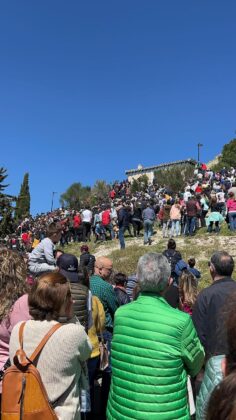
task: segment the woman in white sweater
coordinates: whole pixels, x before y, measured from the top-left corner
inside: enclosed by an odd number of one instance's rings
[[[91,344],[81,324],[67,323],[57,330],[50,338],[44,347],[38,359],[37,368],[40,374],[48,395],[49,400],[52,404],[56,414],[60,420],[80,420],[80,387],[82,375],[82,368],[83,362],[89,358],[91,351]],[[29,312],[33,319],[26,322],[23,336],[24,350],[29,357],[43,338],[56,323],[63,318],[67,320],[72,318],[72,302],[69,283],[65,277],[58,272],[43,274],[37,281],[33,287],[29,297]],[[22,323],[18,323],[14,328],[11,335],[10,344],[10,358],[12,363],[15,354],[19,347],[19,328]]]

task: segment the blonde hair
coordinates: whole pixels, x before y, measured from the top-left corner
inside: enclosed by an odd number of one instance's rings
[[[16,300],[28,291],[27,284],[26,285],[27,268],[23,256],[16,252],[5,248],[0,250],[0,322],[6,317],[8,316]]]
[[[186,304],[191,308],[193,308],[194,304],[195,304],[198,292],[197,291],[197,280],[194,275],[190,272],[186,270],[184,270],[179,280],[179,288],[180,296],[185,304]]]

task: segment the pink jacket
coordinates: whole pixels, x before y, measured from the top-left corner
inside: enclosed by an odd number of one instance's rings
[[[170,219],[173,220],[180,220],[181,218],[181,214],[180,207],[181,206],[173,204],[175,205],[172,205],[170,212]]]
[[[228,212],[236,212],[236,200],[234,199],[228,199],[227,202],[227,208]]]
[[[17,323],[21,321],[25,321],[31,319],[29,312],[28,303],[28,296],[29,295],[25,294],[16,301],[13,306],[7,318],[3,319],[0,325],[0,370],[2,369],[9,357],[9,344],[11,332],[13,328]],[[2,385],[0,381],[0,394],[2,391]]]

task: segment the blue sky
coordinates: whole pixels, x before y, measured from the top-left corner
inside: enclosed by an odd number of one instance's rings
[[[33,213],[50,210],[52,191],[58,191],[57,198],[75,181],[91,186],[97,179],[104,179],[108,182],[125,177],[124,170],[134,168],[140,163],[146,166],[184,158],[197,157],[197,142],[203,143],[202,160],[208,161],[221,151],[223,145],[235,136],[236,124],[236,57],[235,50],[236,28],[236,4],[234,0],[223,1],[187,0],[121,0],[117,1],[45,0],[13,0],[1,2],[0,8],[0,127],[1,165],[8,169],[9,193],[17,194],[25,172],[30,172],[31,208]]]

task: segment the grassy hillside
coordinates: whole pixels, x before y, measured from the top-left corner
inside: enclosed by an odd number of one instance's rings
[[[202,273],[202,279],[200,283],[200,288],[203,288],[210,284],[211,281],[209,273],[208,262],[213,252],[217,250],[227,250],[234,258],[236,255],[236,243],[235,236],[230,233],[225,223],[222,228],[220,235],[208,234],[205,229],[201,229],[195,237],[182,237],[176,238],[177,248],[181,253],[184,260],[186,261],[190,256],[194,256],[196,259],[196,266]],[[153,237],[153,244],[150,246],[143,246],[143,238],[126,238],[126,250],[119,250],[119,241],[117,240],[96,244],[92,240],[89,244],[90,252],[97,256],[107,256],[112,259],[115,270],[123,272],[127,274],[131,274],[135,272],[139,257],[148,252],[162,252],[166,247],[168,240],[161,237],[161,231],[157,229],[157,230]],[[79,256],[81,244],[72,244],[64,248],[65,252],[69,252]]]

